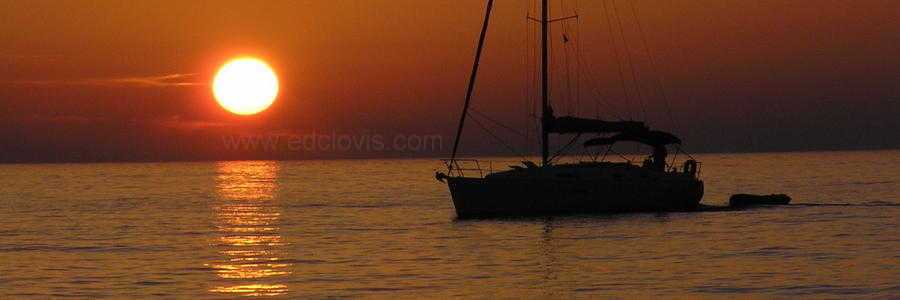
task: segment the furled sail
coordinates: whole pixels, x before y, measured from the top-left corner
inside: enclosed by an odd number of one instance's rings
[[[630,141],[642,143],[653,147],[664,146],[670,144],[681,144],[681,140],[673,134],[661,131],[649,130],[643,131],[628,131],[619,133],[610,137],[597,138],[589,140],[584,143],[584,147],[610,145],[622,141]]]

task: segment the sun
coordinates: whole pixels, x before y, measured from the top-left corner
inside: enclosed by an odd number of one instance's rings
[[[213,93],[218,103],[227,110],[233,113],[241,115],[250,115],[258,113],[269,107],[276,99],[279,89],[278,79],[272,68],[260,59],[244,57],[229,61],[222,66],[215,75],[212,85]]]

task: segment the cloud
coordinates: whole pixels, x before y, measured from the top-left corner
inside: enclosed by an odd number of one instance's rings
[[[214,121],[194,120],[188,120],[184,119],[180,116],[169,116],[171,117],[157,118],[149,121],[156,126],[169,128],[182,129],[201,129],[220,128],[227,127],[228,123]]]
[[[7,83],[19,85],[38,85],[61,86],[133,86],[156,87],[185,86],[205,85],[206,83],[200,82],[196,80],[197,73],[176,73],[156,76],[130,77],[108,78],[92,78],[65,80],[20,80],[8,81]]]
[[[140,77],[118,78],[105,80],[107,82],[113,84],[130,84],[152,86],[188,86],[201,85],[202,83],[192,80],[198,73],[189,73],[187,74],[171,74],[159,76]]]

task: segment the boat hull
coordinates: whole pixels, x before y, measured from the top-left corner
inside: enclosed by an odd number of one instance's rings
[[[673,174],[669,176],[653,176],[637,180],[624,181],[611,179],[576,179],[572,180],[560,179],[549,180],[545,178],[490,178],[448,177],[447,181],[458,218],[478,218],[504,216],[527,216],[569,214],[582,214],[653,211],[684,211],[696,209],[703,195],[703,182],[695,178]]]

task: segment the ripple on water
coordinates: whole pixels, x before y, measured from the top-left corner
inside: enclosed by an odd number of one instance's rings
[[[0,298],[28,297],[125,298],[235,298],[244,296],[298,298],[352,297],[356,296],[446,298],[561,298],[699,296],[730,298],[751,296],[795,298],[895,297],[900,290],[896,268],[900,263],[896,195],[896,169],[883,161],[898,154],[866,153],[701,155],[708,192],[703,203],[722,205],[733,192],[787,193],[798,200],[796,205],[695,213],[637,214],[456,221],[446,186],[433,181],[431,160],[408,160],[180,163],[164,164],[101,164],[0,166],[0,187],[23,197],[4,198],[0,230]],[[827,163],[842,160],[855,161],[855,174]],[[853,179],[861,171],[866,178]]]

